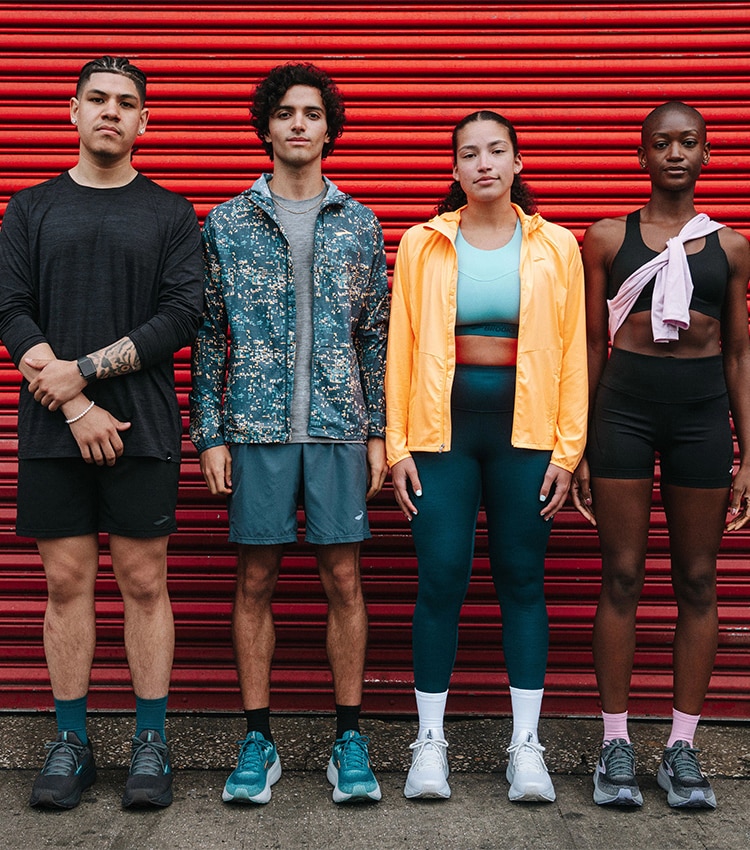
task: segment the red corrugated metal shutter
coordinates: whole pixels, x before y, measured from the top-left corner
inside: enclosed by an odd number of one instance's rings
[[[592,220],[631,209],[645,200],[647,185],[634,160],[638,124],[648,109],[667,98],[685,99],[705,112],[711,131],[715,157],[700,184],[700,205],[715,217],[748,233],[747,131],[750,115],[749,7],[741,2],[645,3],[489,3],[313,2],[303,3],[0,3],[0,203],[21,187],[43,180],[74,163],[76,140],[67,120],[67,102],[82,61],[106,52],[131,57],[149,73],[152,118],[135,165],[159,182],[190,197],[202,218],[213,205],[244,189],[267,164],[247,123],[247,99],[252,83],[272,65],[290,59],[316,61],[332,73],[348,100],[349,125],[325,171],[340,185],[374,209],[384,224],[391,263],[404,228],[429,216],[450,177],[449,133],[454,122],[472,109],[488,105],[509,115],[519,130],[527,178],[538,193],[544,215],[581,233]],[[172,708],[223,709],[238,707],[229,625],[234,555],[226,542],[224,506],[206,495],[194,452],[186,441],[179,514],[181,530],[171,542],[170,581],[178,628]],[[5,357],[0,367],[0,709],[49,707],[50,697],[42,647],[45,580],[32,542],[14,537],[16,372]],[[409,533],[386,490],[372,507],[373,540],[364,547],[363,570],[372,621],[365,704],[373,712],[411,712],[410,618],[416,587],[416,569]],[[548,597],[552,629],[547,711],[588,714],[598,709],[589,645],[599,570],[596,535],[568,509],[557,519],[548,558]],[[325,607],[310,549],[300,545],[287,558],[277,596],[278,639],[272,704],[279,709],[327,709],[332,705],[324,645]],[[484,530],[480,529],[474,580],[466,603],[450,708],[456,711],[507,711],[497,609],[487,566]],[[721,642],[706,715],[747,717],[750,694],[748,532],[727,537],[719,563]],[[632,713],[666,713],[670,706],[670,629],[674,616],[664,518],[657,494],[633,688]],[[105,551],[99,586],[99,636],[91,703],[94,707],[129,708],[131,700],[122,643],[122,610]],[[178,358],[178,387],[184,407],[189,383],[187,351]]]

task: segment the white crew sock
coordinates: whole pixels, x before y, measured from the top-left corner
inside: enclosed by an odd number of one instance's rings
[[[419,728],[418,735],[419,739],[426,737],[428,730],[432,730],[432,737],[444,739],[443,723],[448,691],[440,693],[427,693],[415,689],[415,693],[419,718]]]
[[[513,718],[513,730],[512,739],[513,743],[526,738],[530,732],[533,742],[538,742],[538,726],[544,689],[531,690],[515,688],[511,686],[510,690]]]

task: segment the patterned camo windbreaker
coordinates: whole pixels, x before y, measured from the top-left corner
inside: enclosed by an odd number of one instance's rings
[[[199,452],[216,445],[236,443],[281,443],[289,441],[295,350],[295,300],[291,254],[287,240],[276,217],[267,181],[270,175],[264,173],[249,190],[214,208],[206,219],[203,235],[206,268],[204,317],[193,348],[190,405],[190,436]],[[351,441],[361,441],[385,434],[384,379],[389,300],[382,230],[373,212],[326,180],[327,191],[315,225],[313,275],[313,338],[309,435]]]

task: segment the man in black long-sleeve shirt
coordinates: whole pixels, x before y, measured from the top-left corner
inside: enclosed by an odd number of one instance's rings
[[[123,805],[170,805],[172,777],[164,725],[174,642],[174,626],[166,582],[167,535],[174,530],[182,427],[174,387],[173,354],[194,338],[202,310],[202,265],[199,226],[190,202],[138,174],[131,164],[133,144],[146,129],[145,75],[125,59],[104,57],[83,66],[69,114],[79,133],[79,156],[76,166],[49,181],[18,192],[9,203],[0,234],[0,336],[22,376],[18,415],[19,461],[17,534],[36,538],[48,585],[44,640],[59,730],[32,790],[30,804],[71,809],[95,778],[93,754],[86,730],[86,703],[95,643],[94,587],[99,565],[98,533],[108,533],[112,565],[124,603],[125,644],[136,698],[136,731]]]

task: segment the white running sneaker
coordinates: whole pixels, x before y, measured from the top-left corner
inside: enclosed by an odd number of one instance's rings
[[[413,752],[412,764],[408,773],[404,789],[404,796],[409,799],[422,798],[439,798],[446,799],[451,796],[451,790],[447,780],[449,773],[447,754],[448,742],[441,738],[434,737],[430,729],[425,737],[417,740],[409,746]]]
[[[513,743],[508,747],[509,759],[505,777],[510,784],[508,795],[510,801],[535,802],[553,802],[556,798],[555,791],[543,758],[544,747],[534,740],[531,733],[527,733],[525,739]]]

